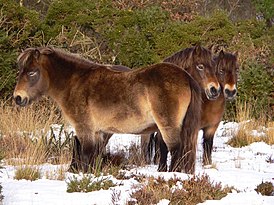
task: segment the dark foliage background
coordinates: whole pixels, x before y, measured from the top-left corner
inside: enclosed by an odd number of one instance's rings
[[[238,100],[245,101],[254,105],[253,115],[257,118],[263,111],[268,117],[273,118],[274,94],[273,78],[274,74],[274,47],[273,4],[272,0],[256,0],[238,1],[234,0],[216,1],[188,0],[184,1],[178,0],[154,0],[150,1],[130,0],[113,1],[109,0],[92,1],[86,0],[77,1],[68,0],[0,0],[0,89],[1,99],[10,99],[16,80],[16,59],[21,50],[29,47],[50,45],[81,54],[84,57],[100,63],[122,64],[134,68],[159,62],[169,55],[181,49],[200,43],[204,46],[212,47],[215,54],[222,49],[229,51],[238,51],[241,68],[241,78],[239,84]],[[225,117],[229,119],[233,118],[235,111],[235,101],[229,104]]]

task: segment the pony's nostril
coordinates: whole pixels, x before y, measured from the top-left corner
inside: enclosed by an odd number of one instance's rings
[[[23,98],[19,95],[15,97],[15,101],[17,105],[24,106],[26,106],[28,103],[28,98],[27,97]]]
[[[19,105],[22,103],[22,98],[20,96],[16,96],[15,99],[16,104]]]
[[[215,96],[216,95],[218,94],[218,90],[214,87],[211,87],[210,90],[211,94]]]
[[[237,90],[235,88],[232,92],[232,96],[234,96],[236,94]]]

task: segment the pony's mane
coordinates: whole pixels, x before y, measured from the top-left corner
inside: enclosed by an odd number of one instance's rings
[[[189,48],[183,49],[166,58],[163,62],[168,62],[173,63],[179,66],[180,67],[187,68],[192,65],[193,61],[192,56],[193,58],[193,53],[195,49],[195,47],[191,47]],[[199,58],[210,59],[211,59],[211,52],[207,49],[203,47],[200,47],[201,50],[199,54]]]
[[[17,61],[19,65],[19,67],[23,67],[28,66],[28,65],[36,56],[41,54],[44,55],[48,55],[50,56],[55,55],[57,58],[62,59],[68,62],[73,63],[77,63],[79,68],[84,69],[94,69],[103,65],[97,64],[89,60],[83,58],[76,54],[69,53],[57,48],[49,47],[39,47],[37,48],[28,48],[26,49],[18,56]]]

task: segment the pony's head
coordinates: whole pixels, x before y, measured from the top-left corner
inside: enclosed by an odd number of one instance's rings
[[[221,91],[220,85],[216,76],[215,64],[213,60],[211,51],[199,45],[193,47],[187,48],[178,52],[163,61],[173,63],[179,66],[185,70],[199,83],[200,87],[204,90],[206,97],[210,100],[215,100],[219,95]]]
[[[237,83],[239,71],[239,66],[237,62],[237,53],[234,53],[234,54],[222,51],[221,50],[219,54],[215,59],[217,76],[222,88],[224,96],[227,100],[231,100],[235,98],[237,93]]]
[[[19,68],[19,73],[17,83],[14,92],[14,98],[17,105],[24,106],[28,105],[32,101],[36,99],[42,95],[47,91],[49,87],[49,83],[48,74],[46,70],[47,69],[43,69],[46,63],[45,58],[42,56],[45,54],[49,54],[53,51],[49,48],[42,48],[44,49],[36,48],[28,48],[22,52],[19,56],[17,60]]]

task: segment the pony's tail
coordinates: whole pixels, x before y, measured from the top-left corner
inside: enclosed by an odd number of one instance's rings
[[[201,98],[201,90],[199,84],[190,76],[189,75],[189,80],[191,91],[191,100],[187,111],[183,121],[181,134],[182,146],[181,148],[182,152],[183,167],[182,168],[184,169],[185,173],[194,174],[195,170],[196,153],[197,143],[198,133],[200,128],[201,110],[202,99]]]

